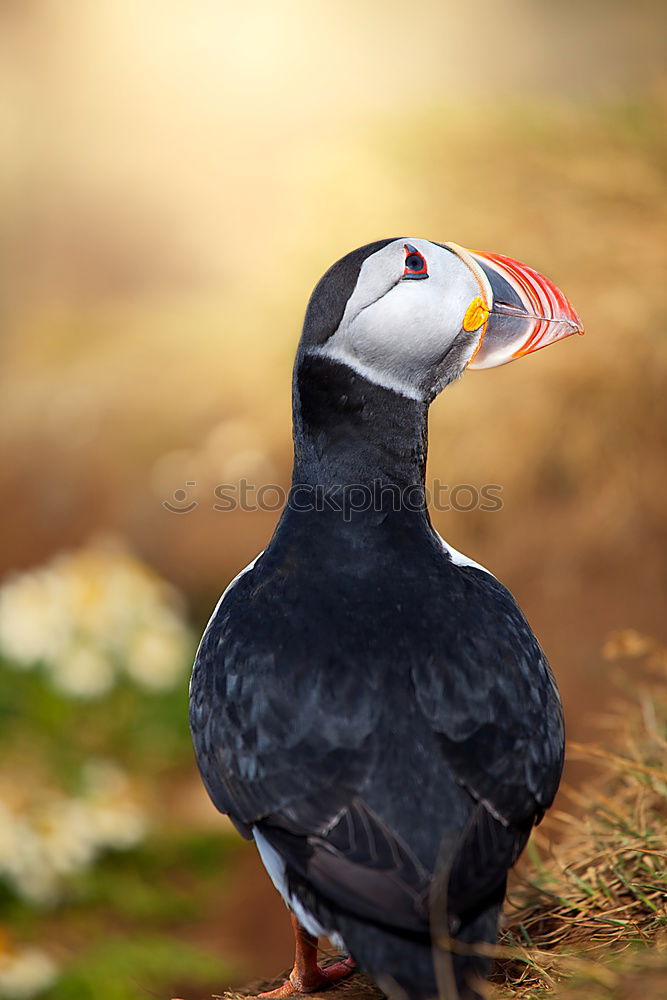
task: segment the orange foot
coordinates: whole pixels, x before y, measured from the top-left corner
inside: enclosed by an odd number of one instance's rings
[[[288,980],[276,989],[258,994],[258,998],[270,998],[287,997],[300,994],[317,992],[328,988],[353,974],[356,969],[356,964],[350,956],[344,959],[336,962],[324,968],[320,968],[316,965],[305,970],[293,969]]]

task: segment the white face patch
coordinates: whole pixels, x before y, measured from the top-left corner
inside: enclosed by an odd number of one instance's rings
[[[462,350],[458,362],[461,372],[476,349],[482,331],[466,332],[462,327],[470,303],[479,295],[479,286],[472,271],[455,253],[426,240],[409,238],[397,240],[368,257],[361,266],[356,286],[347,303],[340,325],[318,353],[345,363],[371,380],[415,399],[425,399],[434,373],[455,341]],[[416,279],[404,276],[407,255],[406,244],[418,251],[425,259],[428,277]]]

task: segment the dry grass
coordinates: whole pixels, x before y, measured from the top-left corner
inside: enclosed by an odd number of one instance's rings
[[[617,730],[614,751],[595,745],[569,743],[568,757],[594,765],[598,774],[584,791],[564,790],[573,812],[555,811],[550,818],[550,833],[560,835],[556,844],[538,829],[529,849],[530,867],[509,895],[506,928],[502,936],[498,969],[502,995],[532,1000],[554,991],[557,996],[576,997],[586,988],[586,996],[626,1000],[644,977],[662,977],[662,990],[653,994],[645,982],[640,996],[663,996],[667,973],[667,772],[665,765],[667,725],[667,690],[664,683],[667,650],[635,633],[622,633],[606,646],[608,659],[630,654],[643,656],[644,680],[631,701],[626,696],[606,719]]]

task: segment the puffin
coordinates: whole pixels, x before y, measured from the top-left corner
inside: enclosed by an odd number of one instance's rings
[[[208,795],[244,837],[254,840],[265,869],[290,910],[295,938],[294,968],[283,984],[262,995],[270,998],[320,991],[360,969],[389,997],[477,1000],[489,975],[508,873],[557,792],[564,756],[564,721],[558,690],[546,657],[512,594],[481,564],[463,555],[434,531],[426,499],[427,418],[430,401],[467,371],[493,368],[584,330],[566,296],[545,275],[509,257],[412,237],[381,239],[346,254],[323,275],[310,298],[296,355],[293,379],[294,474],[284,509],[268,546],[226,588],[202,636],[191,679],[189,720],[197,764]],[[317,962],[319,938],[328,938],[343,956],[325,967]]]

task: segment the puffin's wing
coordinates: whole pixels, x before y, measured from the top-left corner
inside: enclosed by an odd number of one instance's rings
[[[327,829],[306,833],[301,823],[291,821],[281,814],[256,824],[255,829],[277,853],[289,874],[288,887],[312,899],[313,891],[355,916],[411,933],[427,933],[432,913],[464,919],[499,900],[504,892],[507,872],[521,853],[529,834],[529,828],[519,829],[502,823],[481,803],[472,806],[467,824],[456,834],[433,830],[435,839],[443,838],[435,872],[426,869],[401,837],[358,796],[347,806]]]
[[[374,672],[346,671],[333,662],[324,670],[314,668],[313,643],[322,657],[325,646],[322,635],[295,634],[294,625],[288,642],[275,632],[290,620],[283,607],[264,633],[249,610],[253,603],[253,588],[243,580],[224,598],[200,645],[191,682],[190,722],[198,765],[211,798],[245,836],[269,842],[284,869],[281,877],[356,914],[424,934],[428,926],[428,888],[431,877],[404,841],[363,799],[363,788],[378,759],[377,729],[382,705]],[[290,648],[289,669],[282,669],[274,651]]]
[[[564,736],[561,703],[547,661],[514,598],[497,580],[480,567],[457,567],[461,587],[448,589],[448,618],[442,629],[441,651],[412,665],[412,680],[417,701],[441,748],[444,765],[477,803],[456,845],[443,844],[439,868],[446,873],[440,898],[433,897],[434,910],[463,916],[503,897],[507,872],[523,851],[531,830],[555,797],[562,769]]]
[[[263,625],[256,607],[251,572],[238,582],[221,603],[204,636],[196,657],[190,692],[190,724],[197,761],[205,785],[216,807],[227,814],[246,837],[257,822],[275,815],[301,824],[305,833],[325,828],[357,793],[370,769],[373,753],[373,737],[379,712],[379,698],[363,678],[340,671],[314,669],[313,639],[304,623],[300,632],[283,607],[277,606],[274,619]],[[284,665],[279,656],[290,656]]]
[[[256,826],[288,866],[290,887],[311,894],[313,890],[330,902],[359,917],[408,931],[426,933],[428,929],[429,913],[428,905],[431,876],[407,845],[358,795],[347,805],[327,828],[306,833],[301,822],[289,819],[283,815],[271,817]]]
[[[444,756],[460,784],[502,824],[519,829],[530,829],[554,799],[562,771],[564,738],[562,710],[559,695],[544,654],[512,595],[493,576],[478,568],[462,567],[457,570],[466,577],[465,597],[471,612],[460,611],[461,619],[453,632],[443,635],[442,655],[418,662],[413,668],[413,684],[420,707],[438,737]]]

